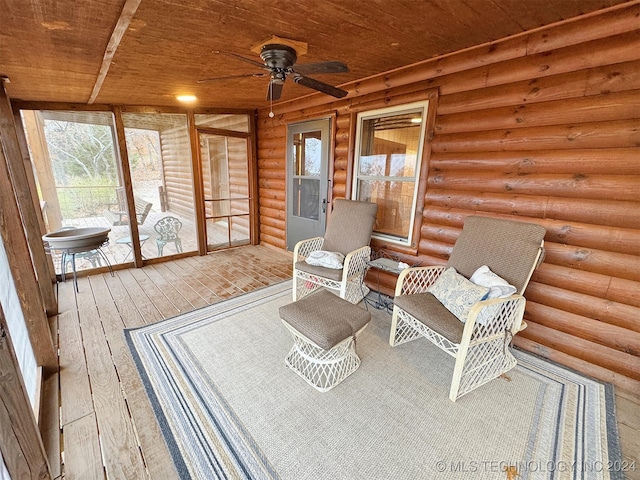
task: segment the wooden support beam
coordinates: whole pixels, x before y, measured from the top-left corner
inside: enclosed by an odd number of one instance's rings
[[[26,135],[29,141],[29,149],[37,174],[43,200],[46,202],[46,214],[48,227],[51,232],[62,227],[62,218],[60,205],[56,189],[50,155],[44,133],[44,120],[40,111],[34,110],[22,110],[22,116],[24,120],[25,130]]]
[[[199,138],[199,134],[196,127],[195,116],[192,110],[187,113],[187,119],[192,161],[193,181],[193,188],[196,213],[196,221],[198,236],[198,252],[201,256],[207,254],[207,247],[206,224],[203,185],[203,173]]]
[[[257,180],[258,176],[257,149],[257,132],[256,115],[255,112],[249,116],[250,136],[248,140],[248,148],[247,152],[248,166],[249,190],[251,219],[250,234],[250,241],[253,246],[259,244],[259,235],[260,231],[259,220],[259,203],[258,184]]]
[[[120,174],[122,179],[122,185],[125,189],[127,202],[127,209],[130,214],[128,215],[131,239],[139,239],[139,231],[134,200],[133,189],[130,166],[127,148],[125,138],[125,129],[122,114],[122,109],[119,107],[114,107],[115,127],[114,143],[116,144],[119,161]],[[143,266],[140,241],[133,241],[132,246],[134,257],[134,264],[137,269]]]
[[[102,64],[91,95],[87,103],[92,105],[99,94],[103,83],[107,75],[116,51],[122,39],[128,28],[130,23],[142,0],[126,0],[111,36],[103,57]]]
[[[22,200],[27,206],[31,206],[31,199],[28,192],[16,192],[12,180],[14,173],[10,167],[9,157],[18,158],[22,168],[20,152],[16,141],[12,115],[4,89],[0,87],[0,142],[3,146],[0,150],[0,191],[4,193],[0,197],[0,233],[6,249],[11,252],[10,267],[28,330],[30,339],[38,365],[46,367],[57,367],[57,358],[48,324],[43,298],[36,276],[26,235],[16,197],[21,194],[27,196]],[[25,227],[32,232],[38,232],[37,222],[32,218],[30,224]],[[39,239],[40,253],[44,256],[43,240]],[[25,182],[20,184],[23,190],[27,188]],[[39,265],[47,265],[40,258]],[[43,278],[47,279],[47,275],[42,272]]]
[[[41,262],[44,250],[40,249],[42,245],[41,235],[62,226],[59,204],[45,138],[43,129],[44,125],[40,112],[28,112],[40,116],[38,139],[38,146],[30,149],[28,143],[20,112],[14,109],[14,121],[17,137],[22,154],[24,171],[28,184],[33,206],[33,212],[39,227],[37,234],[32,234],[33,238],[30,242],[37,251],[34,257],[39,257]],[[42,293],[46,311],[48,316],[52,316],[58,313],[57,300],[53,288],[56,281],[55,267],[51,255],[44,255],[44,265],[40,265],[37,269],[37,277]],[[45,197],[43,206],[41,206],[32,163],[30,153],[35,153],[37,147],[44,148],[47,155],[48,172],[51,182],[46,189],[53,190],[53,197],[50,192],[48,196],[50,204]],[[52,216],[45,223],[45,210],[50,207],[49,212]],[[37,175],[42,189],[42,180],[49,177]],[[52,218],[59,222],[52,228]],[[50,230],[47,230],[47,222],[49,226]]]
[[[44,303],[44,309],[48,315],[55,315],[57,311],[57,303],[53,288],[54,278],[50,267],[51,259],[46,256],[42,239],[42,233],[41,229],[42,221],[38,199],[34,195],[35,182],[32,170],[27,171],[24,163],[28,161],[28,151],[21,127],[16,125],[10,103],[3,84],[0,88],[0,136],[5,149],[5,159],[9,174],[8,178],[13,187],[5,192],[13,192],[19,208],[18,220],[21,218],[29,249],[29,258],[32,264],[31,268],[34,272],[41,298]],[[24,143],[20,146],[20,137]]]
[[[0,450],[5,464],[11,478],[51,479],[49,466],[43,444],[22,377],[12,342],[4,312],[0,304],[0,379],[0,426]]]

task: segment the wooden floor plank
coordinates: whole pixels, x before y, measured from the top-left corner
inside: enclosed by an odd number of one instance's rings
[[[63,429],[65,444],[64,460],[65,464],[65,480],[104,480],[104,472],[100,448],[96,418],[94,414],[91,413],[65,425]]]
[[[123,285],[140,315],[146,324],[152,323],[169,317],[164,317],[163,315],[153,303],[151,299],[147,296],[144,290],[137,282],[135,278],[132,274],[132,270],[121,270],[116,273]]]
[[[220,267],[225,269],[228,274],[233,276],[231,281],[233,285],[244,293],[252,291],[259,288],[262,288],[269,284],[257,276],[251,274],[249,268],[237,264],[233,261],[230,261]]]
[[[237,263],[242,263],[245,272],[269,285],[285,279],[291,278],[292,272],[291,264],[282,269],[282,262],[274,263],[267,258],[261,259],[257,258],[253,252],[240,252],[236,255]]]
[[[252,274],[250,262],[247,262],[244,258],[240,257],[235,252],[225,257],[219,256],[219,262],[213,266],[216,270],[221,268],[225,270],[231,283],[238,289],[245,293],[265,286],[269,283],[259,276]]]
[[[182,266],[185,265],[190,269],[186,263],[181,260],[170,262],[165,264],[168,270],[178,276],[204,299],[209,304],[216,303],[223,299],[218,295],[217,295],[212,287],[202,283],[199,279],[192,275],[187,275],[187,270]]]
[[[207,261],[200,264],[198,264],[196,259],[187,258],[181,266],[188,272],[193,275],[199,280],[212,288],[216,295],[223,299],[228,298],[243,293],[233,285],[226,273],[223,277],[216,268],[212,259],[212,254],[207,256]]]
[[[41,410],[40,415],[40,429],[43,442],[47,455],[51,473],[53,479],[59,478],[62,472],[61,443],[60,445],[61,433],[59,422],[59,386],[57,374],[49,374],[43,381]]]
[[[93,412],[93,403],[86,364],[82,334],[75,302],[75,297],[73,289],[73,282],[60,285],[58,325],[59,339],[59,378],[61,397],[61,426],[85,416]]]
[[[185,270],[203,283],[211,285],[216,295],[222,298],[227,298],[244,293],[232,284],[228,277],[221,275],[222,270],[215,270],[213,256],[216,254],[211,254],[206,257],[208,261],[198,263],[200,260],[193,258],[185,258],[181,265]]]
[[[181,294],[191,307],[191,309],[197,309],[208,305],[207,301],[201,296],[186,282],[185,282],[164,264],[156,264],[150,267],[161,277],[155,277],[158,284],[160,286],[167,289],[174,289]]]
[[[108,286],[111,299],[113,302],[123,321],[125,328],[133,328],[145,325],[145,321],[134,303],[126,288],[123,284],[120,276],[113,276],[103,273],[102,278]]]
[[[123,396],[119,378],[104,333],[101,316],[96,306],[96,302],[88,278],[79,279],[80,292],[77,296],[78,309],[82,312],[80,319],[86,351],[87,367],[90,377],[94,408],[100,436],[100,441],[107,478],[138,479],[149,478],[139,452],[138,442],[127,404]]]
[[[131,269],[129,272],[135,279],[149,299],[160,313],[163,318],[169,318],[179,314],[180,310],[176,306],[167,296],[164,291],[155,284],[153,280],[149,278],[147,271],[147,267],[139,269]]]
[[[131,414],[131,420],[135,425],[135,429],[143,458],[151,479],[161,478],[168,480],[178,477],[168,449],[164,441],[159,441],[163,436],[141,381],[123,333],[124,322],[116,305],[113,301],[111,292],[106,280],[109,275],[99,275],[94,277],[89,277],[96,302],[105,336],[121,385],[128,408]]]

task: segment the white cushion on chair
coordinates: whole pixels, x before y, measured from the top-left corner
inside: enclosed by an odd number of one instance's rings
[[[477,285],[458,274],[454,267],[448,267],[427,290],[432,294],[452,313],[464,324],[473,305],[477,302],[484,299],[489,292],[489,288]]]
[[[317,266],[321,266],[326,268],[337,269],[342,269],[345,256],[339,252],[317,251],[313,251],[307,256],[305,260],[308,264]]]
[[[478,285],[490,288],[486,299],[505,298],[515,293],[516,293],[516,287],[510,284],[505,280],[490,270],[490,269],[487,265],[483,265],[476,270],[471,277],[470,281]]]

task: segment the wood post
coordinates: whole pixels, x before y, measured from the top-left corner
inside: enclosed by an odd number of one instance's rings
[[[14,349],[3,309],[0,304],[0,379],[0,424],[2,428],[0,434],[0,450],[11,479],[17,479],[21,478],[40,479],[51,479],[50,469],[39,430],[22,377]]]
[[[53,368],[57,366],[57,358],[48,324],[42,293],[41,287],[36,276],[36,268],[45,287],[48,283],[49,293],[53,295],[42,239],[33,237],[39,233],[39,226],[34,214],[32,201],[24,174],[24,170],[13,124],[13,119],[4,88],[0,88],[0,142],[3,146],[0,150],[0,194],[0,232],[6,250],[10,252],[9,265],[18,295],[32,346],[38,365]],[[27,241],[25,230],[30,233],[31,245]],[[32,260],[32,252],[36,253],[35,261]],[[20,198],[22,210],[17,204]]]
[[[134,265],[138,268],[143,266],[141,250],[139,239],[139,232],[135,204],[128,153],[125,138],[125,129],[123,120],[121,107],[114,107],[115,127],[114,143],[118,146],[116,151],[120,161],[118,163],[121,170],[122,185],[126,191],[127,209],[130,213],[128,216],[134,261]]]

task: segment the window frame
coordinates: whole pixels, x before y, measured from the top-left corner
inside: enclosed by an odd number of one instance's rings
[[[426,170],[423,165],[428,146],[426,140],[429,130],[430,111],[432,110],[431,99],[426,99],[420,101],[372,110],[357,113],[353,170],[353,177],[351,183],[351,198],[358,200],[359,190],[359,181],[363,179],[382,180],[393,179],[400,179],[400,177],[382,176],[373,176],[359,175],[361,157],[363,125],[364,121],[376,118],[394,116],[412,112],[422,108],[420,133],[417,145],[415,169],[413,179],[414,183],[412,207],[409,222],[408,235],[406,239],[393,235],[376,232],[372,232],[372,239],[390,243],[398,247],[407,248],[415,248],[416,244],[415,236],[419,234],[415,227],[417,207],[423,203],[419,201],[421,175],[426,175]],[[407,181],[405,177],[400,181]]]

